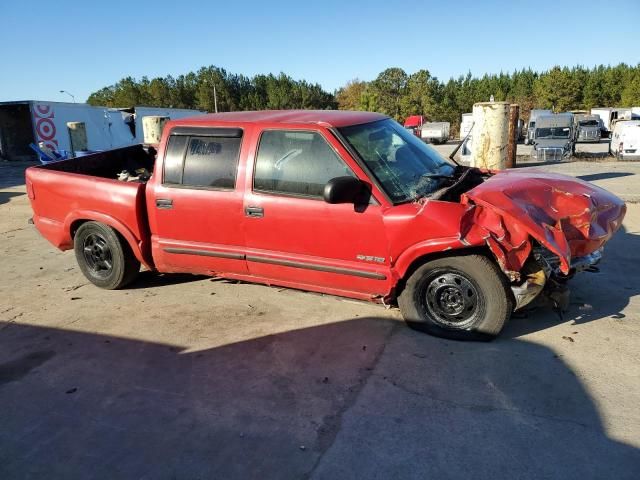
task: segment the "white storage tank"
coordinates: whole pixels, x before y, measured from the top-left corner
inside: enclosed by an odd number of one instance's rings
[[[143,140],[145,144],[155,145],[160,143],[164,126],[169,119],[167,116],[154,116],[151,115],[142,117],[143,135]]]
[[[509,122],[510,102],[484,102],[474,104],[473,109],[473,153],[471,157],[471,166],[480,168],[493,169],[506,169],[509,138]]]

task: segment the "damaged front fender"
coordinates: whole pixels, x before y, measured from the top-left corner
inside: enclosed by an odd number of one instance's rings
[[[460,202],[468,207],[461,219],[460,231],[462,241],[469,244],[485,243],[497,259],[498,264],[512,282],[521,280],[521,271],[533,248],[532,239],[559,257],[560,271],[565,275],[570,273],[572,259],[589,255],[598,250],[609,240],[622,223],[626,210],[624,202],[613,194],[590,183],[568,176],[524,169],[499,172],[482,184],[462,195]]]

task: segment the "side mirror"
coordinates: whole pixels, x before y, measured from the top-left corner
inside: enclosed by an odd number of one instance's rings
[[[356,203],[362,196],[365,186],[363,182],[358,179],[351,176],[342,176],[340,177],[336,177],[328,181],[324,188],[324,193],[323,195],[325,202],[332,204],[347,203]]]

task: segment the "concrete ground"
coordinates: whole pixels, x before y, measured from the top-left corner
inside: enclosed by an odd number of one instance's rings
[[[0,479],[109,479],[310,478],[317,479],[494,478],[638,479],[640,462],[640,205],[630,204],[623,228],[609,244],[599,273],[585,273],[574,279],[571,309],[562,319],[547,309],[514,316],[499,339],[491,343],[460,343],[431,337],[406,329],[397,310],[349,300],[283,289],[213,280],[200,277],[144,274],[128,291],[102,291],[88,284],[79,271],[72,252],[59,253],[25,223],[30,214],[19,165],[0,163]],[[640,164],[578,162],[547,167],[594,181],[632,199],[639,192]]]

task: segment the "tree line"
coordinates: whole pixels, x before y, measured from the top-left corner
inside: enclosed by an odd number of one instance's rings
[[[548,108],[558,112],[604,106],[640,106],[640,64],[634,66],[620,64],[615,66],[577,67],[556,67],[540,73],[530,69],[473,77],[470,73],[443,82],[425,69],[409,74],[399,68],[388,68],[371,81],[353,80],[332,93],[324,90],[319,84],[293,79],[284,73],[249,77],[230,73],[223,68],[208,66],[186,75],[136,79],[127,77],[90,95],[87,103],[112,107],[135,106],[133,105],[197,109],[211,112],[215,110],[214,85],[219,111],[278,109],[340,109],[374,111],[381,112],[401,121],[409,115],[420,114],[434,121],[449,121],[455,131],[459,124],[461,113],[471,112],[473,103],[489,100],[492,95],[496,101],[507,101],[519,104],[524,119],[532,108]]]
[[[271,109],[324,109],[337,107],[334,95],[326,91],[318,84],[295,80],[283,73],[276,75],[258,75],[251,77],[229,73],[225,69],[213,66],[201,67],[198,71],[175,77],[169,76],[150,79],[144,76],[140,81],[128,76],[115,84],[92,93],[86,103],[97,106],[120,107],[143,106],[195,109],[210,112],[215,112],[214,87],[216,95],[218,111],[258,110]]]

